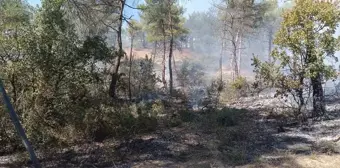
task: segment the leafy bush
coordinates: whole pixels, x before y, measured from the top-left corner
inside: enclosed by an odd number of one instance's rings
[[[124,105],[119,108],[105,108],[100,111],[91,114],[97,116],[89,116],[87,122],[91,122],[87,127],[87,137],[91,137],[96,140],[97,139],[104,139],[112,136],[119,137],[131,136],[142,132],[146,132],[153,131],[157,128],[158,122],[156,116],[152,116],[151,107],[149,109],[146,105],[138,104],[132,105]]]
[[[247,83],[246,79],[245,78],[240,76],[241,77],[237,77],[234,82],[231,83],[232,88],[236,90],[240,90],[246,87]]]
[[[245,77],[240,77],[242,76],[238,77],[230,84],[232,89],[236,91],[239,94],[237,95],[244,97],[242,96],[247,96],[248,91],[249,93],[249,88],[250,88],[249,84]]]
[[[229,147],[222,152],[224,157],[223,159],[229,162],[234,165],[241,165],[247,163],[248,159],[247,152],[243,149]]]
[[[176,127],[181,125],[182,124],[182,120],[179,118],[181,117],[179,117],[175,115],[176,116],[171,116],[171,117],[166,119],[165,124],[165,126],[170,127]]]
[[[227,127],[229,126],[233,126],[237,125],[243,114],[245,114],[246,111],[241,109],[242,110],[238,109],[228,108],[224,108],[215,112],[216,118],[217,123],[221,126]]]
[[[188,89],[189,89],[192,87],[194,87],[201,86],[204,81],[203,79],[204,75],[203,66],[199,63],[195,62],[191,62],[185,59],[180,67],[180,68],[177,79],[181,87]]]
[[[206,88],[207,93],[207,97],[206,98],[203,102],[203,106],[212,107],[212,108],[216,108],[219,103],[221,103],[221,94],[225,89],[225,83],[223,81],[217,80],[213,80],[210,85]]]
[[[177,75],[177,80],[181,88],[183,93],[179,94],[178,95],[177,93],[178,97],[187,98],[189,101],[194,102],[200,102],[204,96],[206,96],[205,92],[203,91],[205,86],[204,81],[205,83],[204,79],[205,75],[203,66],[200,63],[187,60],[184,60]],[[182,94],[184,93],[185,95]]]
[[[123,62],[121,69],[122,74],[123,74],[121,79],[119,83],[120,93],[122,96],[126,96],[128,92],[129,84],[132,86],[131,87],[131,94],[132,98],[137,98],[135,99],[143,100],[150,99],[150,97],[154,97],[154,95],[156,92],[156,83],[160,81],[160,80],[156,75],[155,71],[154,70],[154,65],[152,59],[147,56],[146,54],[145,58],[141,58],[132,60],[131,65],[131,70],[130,67],[130,62],[128,61]],[[130,79],[130,83],[129,83],[129,79]],[[131,76],[128,75],[131,74]]]
[[[136,124],[138,131],[139,132],[146,132],[155,131],[157,129],[158,123],[157,119],[154,117],[145,115],[142,115],[138,116]]]
[[[226,136],[225,137],[229,139],[225,142],[238,142],[247,140],[248,136],[247,130],[243,130],[245,129],[241,126],[236,126],[238,127],[232,127],[225,131],[226,132]]]
[[[155,100],[157,101],[153,102],[151,109],[152,116],[157,116],[164,113],[164,105],[162,101],[163,100],[158,99],[160,100]]]
[[[189,122],[193,121],[196,117],[197,116],[193,113],[189,111],[185,110],[181,110],[180,112],[179,110],[179,115],[182,121],[185,122]]]

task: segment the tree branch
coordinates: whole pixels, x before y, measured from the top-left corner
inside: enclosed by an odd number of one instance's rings
[[[141,10],[142,10],[142,8],[134,7],[132,7],[132,6],[125,3],[124,5],[132,9]]]
[[[132,15],[128,18],[124,16],[123,15],[123,20],[129,24],[129,26],[132,26],[131,22],[128,20],[132,20],[130,19],[134,16]]]

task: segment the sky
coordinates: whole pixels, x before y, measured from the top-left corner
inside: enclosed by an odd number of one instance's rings
[[[196,11],[197,12],[199,12],[208,11],[211,6],[212,8],[212,4],[215,2],[217,2],[220,0],[182,0],[181,3],[184,7],[185,9],[185,17],[186,17],[190,16],[188,15]],[[127,9],[126,14],[131,16],[132,14],[134,19],[138,19],[138,11],[136,10],[131,9]],[[28,0],[28,2],[32,5],[36,6],[37,5],[41,5],[41,4],[40,0]],[[140,2],[143,0],[128,0],[128,4],[135,6],[136,2]],[[279,0],[279,5],[282,5],[284,0]]]
[[[211,5],[213,0],[183,0],[183,2],[181,2],[186,10],[185,16],[187,17],[189,14],[195,11],[206,11],[213,5]],[[130,9],[125,12],[129,15],[133,15],[133,16],[135,19],[138,15],[138,11]],[[39,0],[28,0],[29,3],[34,6],[39,5],[41,5],[41,1]],[[128,0],[128,3],[132,5],[133,5],[135,0]]]
[[[28,1],[30,4],[35,6],[36,5],[40,5],[41,4],[40,0],[28,0]]]

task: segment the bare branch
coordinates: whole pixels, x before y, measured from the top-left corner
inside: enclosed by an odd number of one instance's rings
[[[102,24],[106,26],[107,27],[108,27],[117,32],[118,32],[118,30],[109,24],[106,23],[102,20],[101,19]]]
[[[138,10],[142,10],[142,8],[134,7],[132,7],[132,6],[125,3],[125,6],[129,7],[129,8]]]

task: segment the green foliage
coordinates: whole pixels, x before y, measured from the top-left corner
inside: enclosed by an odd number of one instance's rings
[[[156,116],[153,115],[151,107],[149,107],[153,105],[137,104],[133,105],[124,105],[119,108],[109,107],[105,107],[101,106],[101,108],[97,110],[93,109],[87,113],[87,115],[83,123],[86,124],[86,134],[84,138],[90,138],[97,141],[100,141],[113,136],[116,137],[125,137],[134,136],[135,134],[152,131],[157,128],[158,122]]]
[[[215,112],[216,117],[216,121],[220,126],[224,126],[226,127],[230,126],[234,126],[238,124],[242,116],[243,115],[244,115],[246,111],[241,109],[242,110],[238,109],[224,108]]]
[[[108,45],[103,37],[99,36],[94,36],[92,37],[86,37],[82,45],[82,48],[79,49],[79,55],[80,55],[84,58],[82,59],[88,60],[92,59],[93,62],[103,61],[106,62],[110,61],[111,58],[112,60],[112,55],[113,51],[107,47]]]
[[[204,81],[204,70],[203,66],[199,63],[195,62],[192,62],[188,60],[184,60],[177,75],[177,79],[181,87],[190,89],[191,88],[201,86]]]
[[[138,75],[139,85],[140,83],[139,87],[143,93],[152,92],[155,87],[155,86],[158,81],[158,80],[154,71],[154,66],[151,58],[148,58],[147,54],[145,58],[145,59],[140,61],[139,64],[139,69],[137,75]]]
[[[141,33],[142,27],[142,25],[138,22],[135,20],[131,20],[129,24],[128,31],[127,29],[129,36],[133,38],[135,36],[139,33]]]
[[[25,25],[29,23],[29,20],[32,15],[32,12],[31,14],[27,4],[24,3],[16,0],[8,0],[6,1],[1,1],[0,4],[0,14],[1,18],[0,21],[1,29],[10,29],[21,26]]]
[[[156,118],[154,117],[152,117],[144,115],[140,115],[137,120],[136,125],[137,123],[137,128],[139,128],[141,132],[146,132],[155,131],[157,129],[158,123]]]
[[[174,116],[172,117],[168,119],[167,118],[166,125],[168,127],[175,127],[180,126],[183,122],[178,116]]]
[[[245,97],[253,94],[255,90],[251,83],[252,82],[248,80],[244,77],[240,76],[233,81],[223,84],[223,89],[221,90],[220,97],[220,101],[227,103],[229,103],[240,98],[241,97]]]
[[[183,122],[191,122],[195,120],[197,116],[192,112],[187,110],[182,110],[178,112],[180,117]]]
[[[205,91],[205,74],[203,65],[197,62],[190,61],[188,60],[184,60],[181,65],[179,70],[177,73],[177,81],[179,85],[181,88],[179,91],[182,95],[183,100],[187,100],[193,101],[198,103],[198,105],[201,105],[205,96],[206,96]]]
[[[227,26],[222,28],[222,31],[226,31],[229,35],[234,36],[236,36],[237,32],[248,33],[262,26],[264,18],[265,18],[265,13],[267,12],[267,8],[268,4],[264,1],[259,1],[239,0],[229,0],[222,2],[225,3],[223,7],[225,9],[219,11],[219,17],[221,21],[221,22],[229,24]]]
[[[202,118],[196,120],[201,121],[201,127],[204,129],[216,131],[216,129],[227,129],[229,130],[234,128],[232,127],[237,127],[243,122],[246,117],[248,111],[244,109],[240,109],[230,108],[225,107],[221,109],[219,109],[213,108],[205,110],[203,115],[201,116]],[[223,131],[222,132],[228,133],[230,132]],[[229,137],[233,138],[230,136],[229,136]]]
[[[172,35],[176,38],[182,35],[187,33],[187,31],[184,27],[184,19],[182,16],[184,12],[183,8],[178,5],[175,1],[166,1],[164,0],[160,1],[146,0],[145,3],[139,6],[142,10],[141,15],[142,22],[145,26],[145,29],[147,33],[147,39],[152,42],[153,41],[157,41],[168,40]]]
[[[159,79],[156,75],[152,58],[149,58],[147,54],[144,59],[136,59],[132,61],[131,74],[131,83],[132,97],[134,97],[138,99],[142,99],[146,96],[150,94],[155,94],[156,90],[156,85],[158,81],[159,83]],[[123,95],[128,92],[127,91],[128,81],[128,76],[126,75],[129,71],[128,66],[124,66],[126,67],[122,67],[121,71],[123,75],[122,80],[120,80],[119,87],[122,92],[121,94]],[[127,61],[122,65],[128,65]]]
[[[151,109],[152,116],[158,116],[160,114],[164,114],[164,112],[165,108],[163,103],[162,100],[157,100],[152,104]]]
[[[292,10],[287,10],[283,15],[284,21],[278,34],[275,40],[275,44],[282,46],[273,52],[273,57],[281,61],[281,67],[285,67],[294,63],[297,64],[297,71],[305,71],[307,77],[313,77],[317,71],[323,74],[326,81],[334,76],[333,69],[322,61],[327,57],[334,58],[335,49],[338,45],[335,37],[333,37],[334,33],[339,21],[339,12],[332,4],[323,2],[317,3],[311,0],[305,1],[298,1]],[[286,51],[282,51],[285,48],[289,49],[293,54],[293,58],[289,60],[290,56]],[[302,53],[301,48],[307,48],[311,53],[310,55]],[[304,25],[302,29],[293,29],[301,26]],[[316,18],[311,21],[310,17]],[[288,32],[287,28],[293,30]],[[303,60],[307,60],[304,63]]]
[[[215,39],[219,38],[220,33],[216,30],[218,30],[218,18],[214,11],[210,11],[206,12],[193,12],[186,21],[184,25],[184,27],[188,29],[189,33],[187,37],[190,45],[190,48],[195,51],[210,54],[216,50],[218,50],[217,46],[219,46],[218,41]],[[205,47],[208,45],[210,47]]]
[[[239,96],[246,96],[247,92],[249,92],[249,87],[250,87],[248,83],[248,82],[245,77],[242,77],[240,76],[236,78],[235,81],[234,80],[231,84],[231,88],[236,91],[241,95]]]
[[[280,15],[282,14],[283,10],[283,9],[278,6],[278,1],[276,0],[268,0],[264,2],[265,8],[266,9],[264,15],[264,19],[265,25],[269,30],[272,29],[276,30],[279,24],[278,24],[280,20]]]
[[[107,111],[112,111],[100,106],[102,102],[99,98],[104,96],[100,94],[106,89],[104,87],[105,75],[98,66],[98,63],[109,62],[114,54],[107,46],[104,39],[97,36],[89,37],[84,41],[80,41],[76,34],[72,24],[64,17],[64,13],[62,5],[64,1],[52,1],[46,0],[34,19],[30,21],[32,13],[28,13],[29,7],[19,1],[6,1],[6,3],[1,2],[1,14],[13,18],[6,20],[0,20],[6,22],[6,24],[2,24],[1,31],[11,30],[9,34],[0,34],[1,48],[0,46],[1,68],[0,75],[4,80],[5,86],[10,96],[15,108],[30,139],[35,145],[42,144],[49,145],[57,143],[70,143],[75,142],[102,134],[112,134],[111,122]],[[0,118],[3,122],[4,129],[0,133],[0,139],[12,145],[20,143],[13,143],[16,137],[13,131],[8,117],[5,112],[1,108]]]
[[[212,81],[210,85],[206,88],[207,92],[208,101],[212,106],[216,108],[218,104],[220,104],[222,101],[222,97],[221,93],[225,91],[226,91],[226,84],[222,81],[220,79],[216,79]],[[230,99],[230,96],[229,97]]]
[[[274,44],[278,46],[272,51],[271,56],[274,62],[262,62],[255,58],[253,60],[254,71],[257,75],[257,84],[262,83],[277,88],[277,96],[287,96],[290,94],[295,97],[300,109],[307,102],[303,96],[313,83],[314,94],[320,97],[314,100],[321,101],[323,94],[317,93],[318,87],[322,87],[321,83],[335,77],[335,69],[331,66],[326,64],[324,60],[327,58],[335,58],[334,53],[338,46],[338,41],[334,34],[340,18],[339,17],[340,11],[330,3],[322,2],[316,2],[312,0],[307,0],[303,1],[296,1],[295,5],[292,9],[288,9],[282,14],[283,21],[274,41]],[[315,82],[320,83],[316,86]]]
[[[224,157],[223,159],[229,162],[234,165],[241,165],[246,163],[249,161],[247,160],[248,156],[246,150],[244,149],[234,148],[230,147],[223,150]]]

